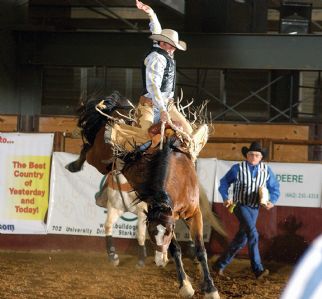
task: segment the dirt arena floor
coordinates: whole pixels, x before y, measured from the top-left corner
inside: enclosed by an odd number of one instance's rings
[[[25,252],[0,251],[0,298],[7,299],[68,298],[86,299],[109,298],[113,299],[178,298],[178,285],[176,279],[175,266],[171,261],[166,268],[158,268],[154,265],[153,257],[149,255],[145,268],[136,269],[136,257],[131,255],[121,255],[120,265],[116,268],[108,263],[104,253],[90,252],[55,251]],[[219,290],[222,299],[234,298],[261,299],[278,299],[292,270],[292,266],[284,264],[266,263],[267,267],[271,270],[271,275],[262,281],[256,281],[249,269],[249,263],[247,259],[235,259],[227,270],[230,280],[226,279],[215,277],[215,284]],[[203,298],[198,287],[199,274],[191,260],[183,259],[187,274],[191,277],[196,293],[193,298]]]

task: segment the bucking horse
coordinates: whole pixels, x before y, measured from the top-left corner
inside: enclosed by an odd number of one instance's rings
[[[188,298],[193,296],[195,292],[183,268],[181,248],[175,236],[175,224],[178,219],[182,219],[186,222],[195,245],[195,255],[199,263],[202,275],[201,289],[205,294],[205,298],[220,298],[218,291],[215,286],[208,267],[207,256],[203,238],[203,217],[201,209],[201,205],[207,206],[210,211],[207,198],[204,191],[198,181],[194,161],[189,153],[183,149],[183,136],[172,132],[163,138],[162,131],[154,130],[154,132],[161,133],[160,146],[152,146],[153,142],[149,141],[139,144],[133,141],[131,150],[120,150],[120,146],[110,141],[111,131],[122,119],[122,123],[126,122],[128,118],[121,112],[133,107],[117,91],[104,99],[93,98],[84,103],[80,109],[80,113],[78,125],[81,129],[84,145],[78,159],[65,167],[72,172],[79,171],[85,161],[97,168],[102,174],[106,174],[114,170],[117,161],[122,161],[122,168],[118,169],[127,180],[131,188],[131,192],[135,192],[137,203],[143,202],[147,204],[146,218],[147,230],[151,241],[156,251],[155,258],[155,263],[160,266],[165,266],[167,262],[167,252],[169,251],[175,263],[179,285],[179,295]],[[221,234],[225,234],[214,215],[209,211],[207,218],[215,229]],[[149,135],[153,141],[153,136]]]

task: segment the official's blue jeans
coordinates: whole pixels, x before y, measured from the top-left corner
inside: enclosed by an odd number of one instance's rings
[[[234,209],[234,213],[238,220],[240,225],[239,230],[236,234],[233,240],[230,244],[226,252],[224,252],[216,262],[216,267],[220,269],[224,269],[231,261],[238,251],[248,244],[248,251],[252,269],[255,274],[257,274],[263,270],[258,245],[259,236],[256,228],[256,224],[258,216],[259,210],[258,208],[254,208],[244,205],[237,204]]]

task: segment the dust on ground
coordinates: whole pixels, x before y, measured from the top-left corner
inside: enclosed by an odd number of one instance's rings
[[[109,263],[104,253],[71,251],[57,252],[34,252],[24,252],[0,251],[0,298],[5,299],[65,298],[116,299],[179,298],[175,267],[174,263],[170,262],[165,268],[159,268],[155,266],[153,257],[149,256],[146,261],[146,266],[142,268],[136,268],[137,257],[130,255],[120,255],[120,265],[115,267]],[[262,281],[255,280],[250,270],[249,259],[235,259],[226,271],[231,279],[225,279],[214,276],[214,281],[222,299],[234,298],[255,299],[275,299],[279,298],[292,270],[292,265],[270,262],[265,264],[270,270],[270,275]],[[185,270],[191,279],[196,292],[193,298],[203,298],[199,286],[200,275],[195,264],[189,259],[184,259]]]

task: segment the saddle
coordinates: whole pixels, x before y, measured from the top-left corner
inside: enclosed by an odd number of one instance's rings
[[[161,127],[162,125],[160,121],[159,123],[152,125],[148,130],[148,134],[152,141],[151,146],[153,148],[159,145],[161,141]],[[171,137],[175,135],[175,132],[168,123],[165,124],[164,137],[166,138]],[[180,129],[182,129],[181,123],[174,121],[173,124]]]
[[[161,122],[158,123],[153,125],[148,129],[148,133],[151,137],[158,134],[161,134]],[[171,127],[167,122],[165,125],[165,131],[169,130],[168,131],[170,134],[170,131],[174,133],[173,129]],[[180,129],[182,129],[182,125],[178,122],[177,121],[173,121],[173,124]]]

